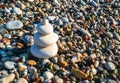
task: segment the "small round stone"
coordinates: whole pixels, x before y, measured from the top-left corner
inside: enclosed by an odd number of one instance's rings
[[[49,71],[45,71],[43,74],[44,78],[49,79],[53,78],[54,75],[50,72]]]

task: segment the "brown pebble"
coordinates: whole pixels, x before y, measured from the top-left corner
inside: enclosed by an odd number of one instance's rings
[[[38,64],[37,63],[35,60],[30,60],[29,59],[28,64],[33,66]]]
[[[61,64],[65,67],[69,66],[67,65],[69,64],[65,61],[61,61]]]
[[[19,48],[23,48],[25,46],[21,43],[18,43],[17,47]]]
[[[87,58],[88,56],[88,54],[86,53],[81,54],[83,55],[83,58]]]
[[[89,76],[80,70],[78,69],[72,69],[71,72],[75,77],[80,79],[84,79],[88,77]]]
[[[72,42],[67,42],[68,46],[71,47],[72,47],[73,43],[72,45]]]

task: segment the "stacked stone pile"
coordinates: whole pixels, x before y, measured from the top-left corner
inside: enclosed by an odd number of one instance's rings
[[[38,58],[48,58],[52,57],[56,55],[58,51],[58,47],[56,43],[58,39],[58,35],[57,34],[53,32],[53,27],[52,26],[47,19],[43,19],[41,23],[38,24],[37,28],[38,32],[34,35],[34,39],[35,43],[31,48],[31,51],[32,55]]]

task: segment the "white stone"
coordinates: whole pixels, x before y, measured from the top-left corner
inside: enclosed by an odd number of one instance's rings
[[[13,10],[17,15],[21,15],[22,13],[23,12],[19,9],[21,8],[14,7]]]
[[[26,79],[22,78],[19,79],[15,82],[18,83],[28,83],[28,81]]]
[[[72,56],[71,62],[72,61],[74,63],[79,61],[78,58],[78,56]]]
[[[10,61],[6,61],[4,64],[5,68],[9,69],[13,69],[15,66],[14,67],[15,63],[16,62]]]
[[[91,53],[90,58],[96,58],[96,54],[92,54]]]
[[[23,23],[21,21],[17,20],[14,21],[12,20],[8,22],[7,21],[6,28],[10,30],[17,29],[19,29],[23,27]]]
[[[95,75],[97,74],[97,70],[94,68],[91,69],[91,70],[94,76]]]
[[[0,79],[0,83],[10,83],[14,80],[15,76],[14,74],[10,74],[5,77]]]
[[[35,44],[31,47],[30,52],[31,50],[32,55],[38,58],[49,58],[55,56],[57,54],[58,50],[57,44],[56,43],[54,44],[47,46],[49,47],[42,48],[40,47]]]
[[[49,79],[53,78],[53,76],[54,76],[51,72],[47,71],[43,73],[44,78]]]
[[[4,9],[4,12],[9,13],[10,13],[10,8],[9,10],[6,6]]]
[[[94,64],[95,67],[99,67],[99,61],[96,61]]]
[[[38,23],[37,28],[38,32],[41,34],[45,35],[49,34],[53,32],[53,27],[46,18],[45,20],[44,20],[40,23]]]
[[[50,22],[51,21],[55,20],[56,16],[47,16],[47,18]]]
[[[47,35],[45,35],[45,36],[38,33],[37,32],[34,36],[34,40],[37,45],[41,47],[45,47],[52,44],[57,42],[58,38],[58,35],[55,33],[51,33]]]

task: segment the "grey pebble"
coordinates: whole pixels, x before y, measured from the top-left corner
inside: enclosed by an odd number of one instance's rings
[[[70,20],[66,17],[62,17],[62,21],[65,23],[68,23],[69,21]]]
[[[4,64],[5,68],[9,69],[13,69],[14,68],[16,63],[12,61],[6,61]]]
[[[50,21],[51,21],[55,20],[56,16],[47,16],[46,18]]]
[[[106,65],[105,65],[108,70],[115,70],[116,67],[115,67],[114,63],[110,62],[106,62]]]
[[[4,34],[3,38],[4,37],[10,39],[11,39],[11,35],[9,34]]]

